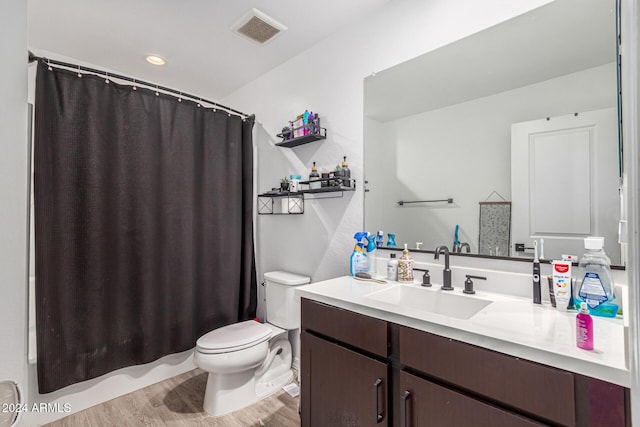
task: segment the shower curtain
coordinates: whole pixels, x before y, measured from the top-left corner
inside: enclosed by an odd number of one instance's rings
[[[160,357],[193,348],[198,337],[216,327],[254,317],[256,305],[256,281],[253,236],[252,139],[253,117],[246,119],[202,107],[195,103],[140,88],[107,82],[105,78],[59,69],[49,69],[41,61],[37,70],[34,156],[36,308],[39,392],[46,393],[123,367],[150,362]]]

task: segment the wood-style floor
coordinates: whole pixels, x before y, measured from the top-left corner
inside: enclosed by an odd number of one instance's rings
[[[299,397],[293,398],[281,390],[247,408],[219,417],[209,416],[202,407],[207,375],[204,371],[197,369],[87,409],[46,425],[50,427],[139,426],[207,426],[236,427],[259,426],[286,427],[300,425],[298,410]]]

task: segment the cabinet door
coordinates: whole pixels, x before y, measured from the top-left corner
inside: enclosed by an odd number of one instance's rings
[[[325,340],[303,331],[301,335],[301,406],[302,426],[388,426],[388,365]]]
[[[440,426],[447,427],[465,426],[484,427],[500,427],[539,426],[544,425],[532,420],[488,404],[434,383],[420,378],[402,371],[400,377],[401,403],[400,401],[401,427],[420,427],[425,426],[436,427]]]
[[[567,372],[443,337],[406,327],[400,327],[400,361],[403,365],[446,383],[455,384],[457,388],[465,390],[510,407],[536,418],[547,420],[553,424],[567,426],[576,426],[574,374]]]

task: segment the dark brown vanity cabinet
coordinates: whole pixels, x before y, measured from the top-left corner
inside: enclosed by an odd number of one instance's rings
[[[390,426],[389,417],[389,365],[387,361],[388,326],[387,322],[303,299],[302,305],[301,360],[301,418],[303,427],[330,426]]]
[[[543,425],[615,427],[628,425],[629,390],[620,386],[525,360],[433,334],[373,318],[302,298],[301,377],[301,406],[302,426],[445,426],[530,426]]]

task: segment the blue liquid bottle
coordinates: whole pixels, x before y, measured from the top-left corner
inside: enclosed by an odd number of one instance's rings
[[[610,265],[610,261],[603,249],[604,237],[589,237],[584,239],[585,249],[585,254],[580,260],[578,270],[578,283],[574,290],[574,298],[576,307],[580,307],[581,302],[585,302],[588,306],[591,315],[607,317],[615,317],[618,311],[618,306],[614,292],[614,284],[611,273]]]
[[[395,234],[393,233],[388,233],[388,236],[387,247],[396,247]]]

